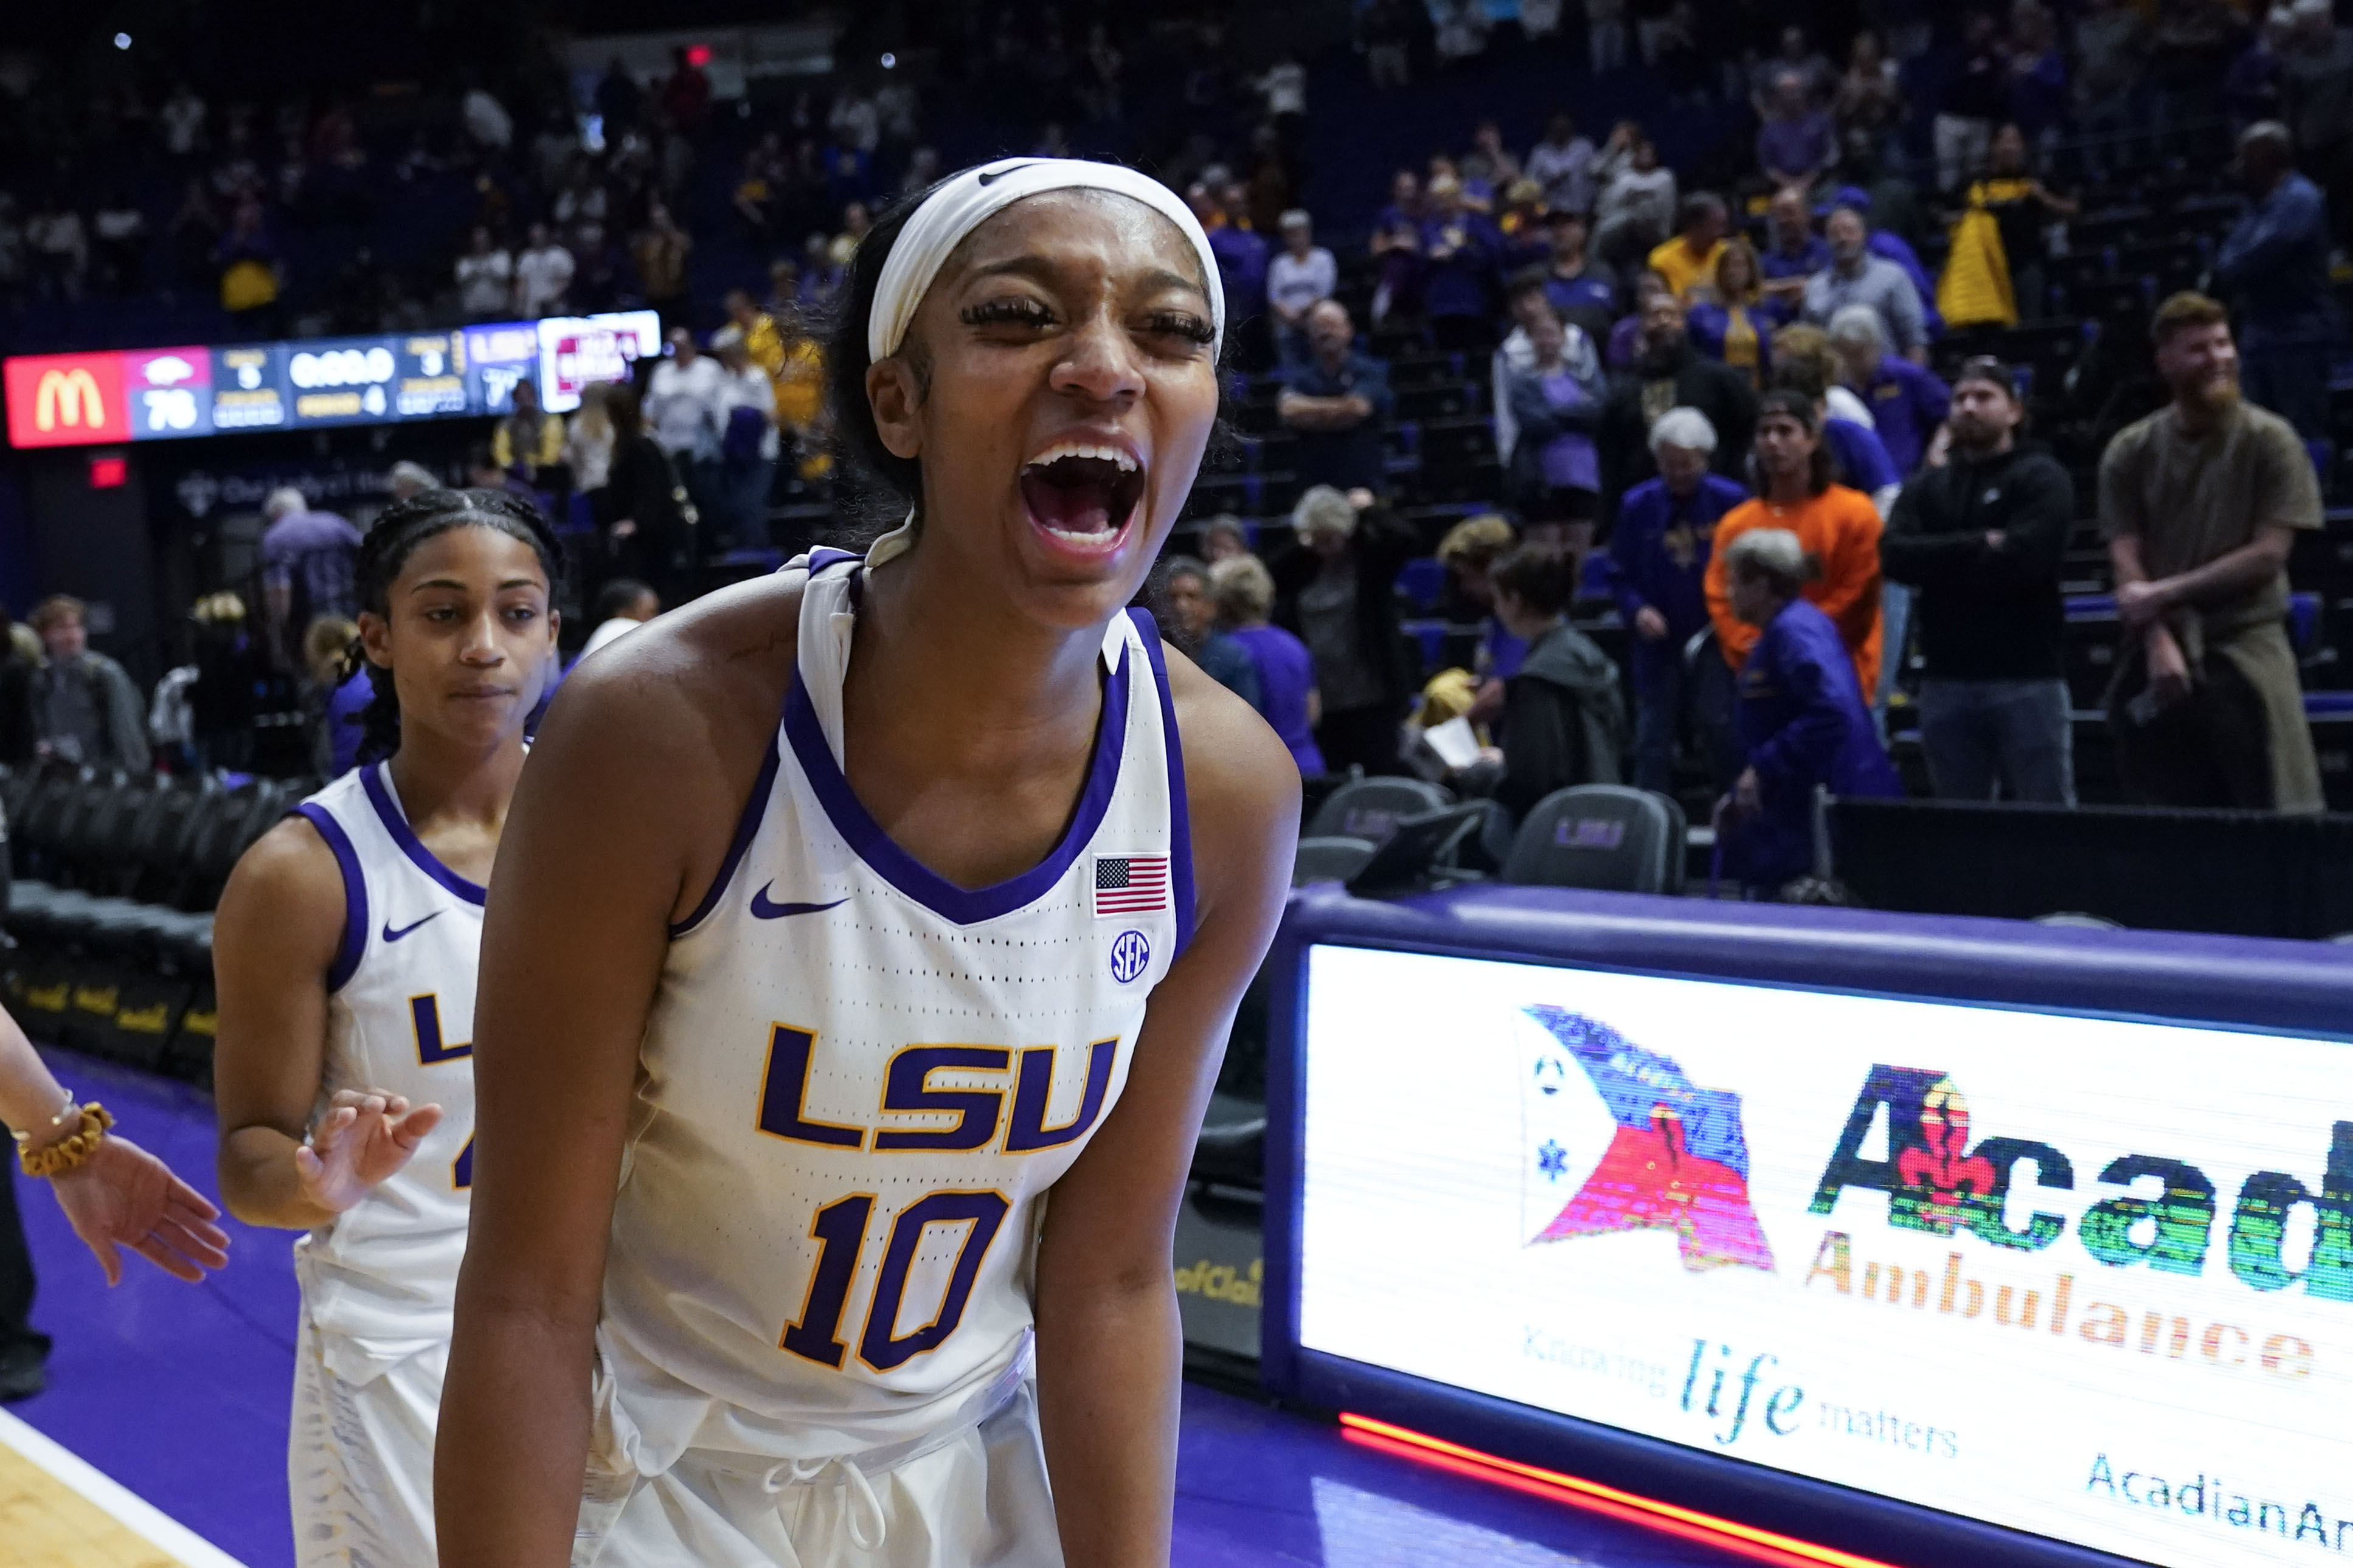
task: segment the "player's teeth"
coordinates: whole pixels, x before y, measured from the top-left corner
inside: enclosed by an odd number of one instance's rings
[[[1029,461],[1027,467],[1045,467],[1066,458],[1099,460],[1113,463],[1122,472],[1135,472],[1139,465],[1124,450],[1107,447],[1065,442],[1053,447]]]

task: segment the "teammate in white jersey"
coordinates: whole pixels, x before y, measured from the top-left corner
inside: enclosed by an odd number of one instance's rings
[[[858,560],[825,552],[778,576],[723,590],[631,636],[567,683],[521,788],[485,942],[478,1186],[437,1469],[444,1568],[668,1565],[1136,1568],[1167,1562],[1180,1365],[1171,1233],[1199,1121],[1236,1005],[1279,919],[1297,830],[1297,771],[1264,723],[1126,609],[1185,502],[1218,412],[1222,300],[1205,236],[1173,194],[1124,168],[1018,159],[955,174],[878,223],[853,262],[849,319],[829,354],[837,429],[910,521]]]
[[[364,542],[356,569],[361,638],[375,696],[365,715],[373,760],[325,787],[259,840],[238,864],[220,901],[214,937],[219,1009],[216,1072],[223,1196],[241,1220],[308,1232],[295,1246],[302,1300],[288,1467],[298,1560],[306,1568],[430,1568],[435,1561],[430,1465],[459,1267],[467,1241],[474,1129],[471,1046],[482,908],[510,801],[525,756],[523,726],[554,676],[557,618],[549,603],[559,550],[536,510],[498,491],[432,490],[387,509]]]

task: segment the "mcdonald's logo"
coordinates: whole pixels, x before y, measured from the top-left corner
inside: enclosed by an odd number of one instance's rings
[[[100,428],[106,424],[106,405],[94,378],[86,368],[77,368],[68,371],[52,370],[41,374],[37,394],[35,420],[37,428],[44,433],[53,432],[60,424]]]
[[[132,436],[130,412],[123,395],[121,354],[101,353],[17,357],[5,362],[10,444],[19,447],[79,445],[126,440]]]

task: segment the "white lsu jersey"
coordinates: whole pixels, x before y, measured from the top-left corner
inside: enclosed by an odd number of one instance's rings
[[[317,829],[337,858],[346,896],[343,939],[329,975],[330,1001],[321,1110],[337,1090],[372,1089],[440,1106],[444,1115],[405,1167],[334,1220],[298,1240],[295,1258],[307,1313],[320,1334],[324,1360],[337,1376],[360,1383],[410,1355],[449,1341],[457,1279],[467,1238],[474,1111],[471,1037],[485,889],[446,868],[418,839],[407,822],[385,766],[375,763],[346,773],[295,809]]]
[[[674,931],[642,1047],[639,1086],[612,1228],[600,1329],[600,1446],[641,1475],[661,1475],[689,1448],[794,1462],[839,1458],[913,1443],[1000,1402],[1028,1354],[1035,1252],[1047,1190],[1076,1159],[1120,1096],[1148,998],[1191,931],[1192,867],[1181,758],[1157,633],[1141,612],[1115,616],[1103,639],[1103,700],[1092,760],[1077,811],[1056,848],[1031,871],[976,891],[955,888],[893,844],[851,794],[842,771],[842,689],[864,565],[851,555],[820,550],[812,558],[799,619],[798,667],[781,724],[723,868],[700,908]]]

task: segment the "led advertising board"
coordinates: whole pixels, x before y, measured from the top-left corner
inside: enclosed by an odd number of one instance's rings
[[[8,437],[15,447],[56,447],[504,414],[512,408],[512,389],[520,379],[534,379],[545,407],[560,413],[577,407],[585,384],[628,377],[636,360],[661,352],[659,316],[649,310],[473,326],[457,331],[261,343],[12,357],[5,364]]]
[[[2353,1045],[2317,1037],[1324,944],[1306,949],[1295,1280],[1300,1349],[2168,1568],[2246,1568],[2353,1558]]]
[[[19,447],[67,446],[125,440],[132,432],[123,395],[121,356],[111,353],[9,358],[4,364],[10,445]]]

